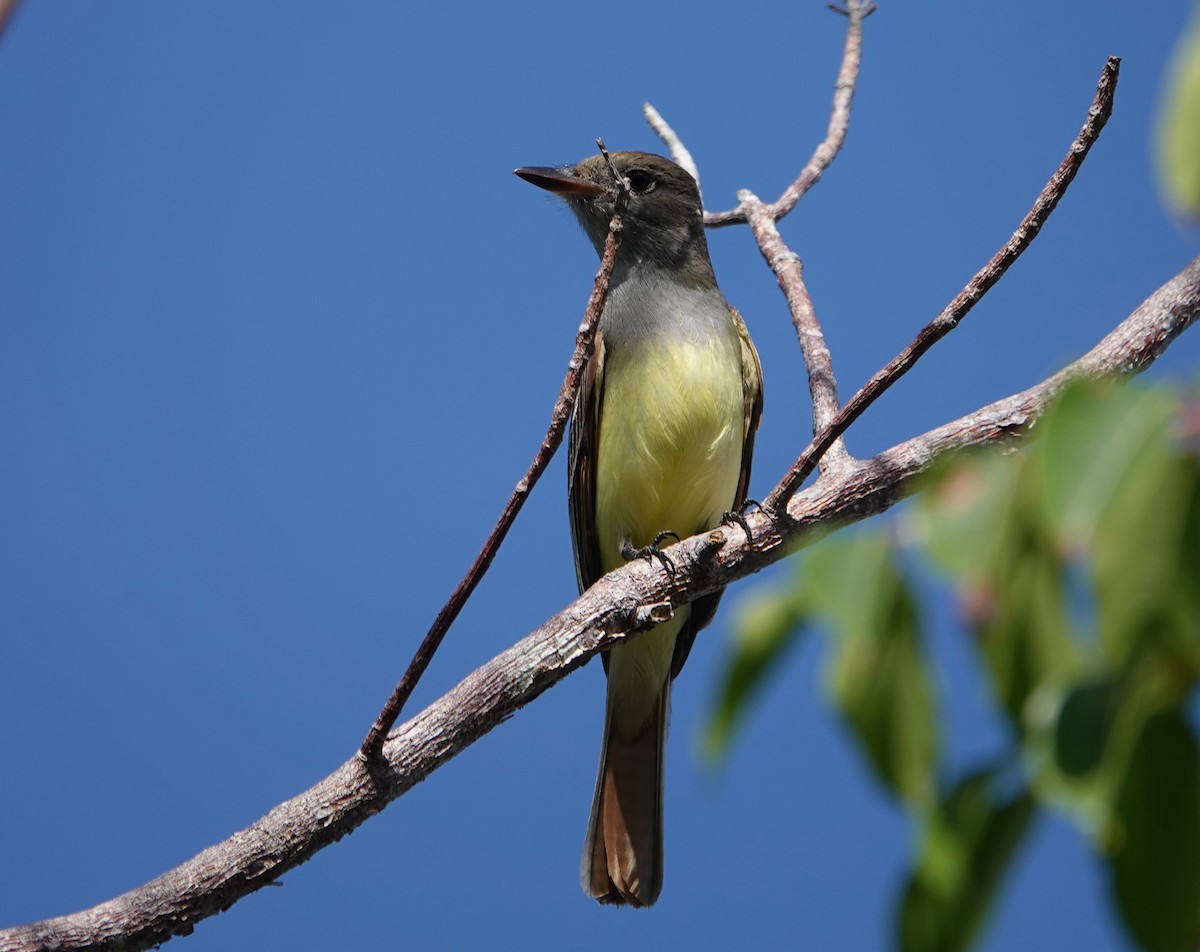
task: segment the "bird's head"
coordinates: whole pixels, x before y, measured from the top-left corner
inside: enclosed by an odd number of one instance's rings
[[[687,171],[664,157],[648,153],[625,151],[610,153],[613,166],[630,184],[629,202],[625,214],[620,257],[629,264],[646,263],[668,268],[703,281],[712,277],[704,231],[702,203],[696,181]],[[565,199],[599,253],[603,250],[616,200],[618,187],[604,155],[593,155],[573,165],[561,167],[523,167],[514,171],[518,176]]]

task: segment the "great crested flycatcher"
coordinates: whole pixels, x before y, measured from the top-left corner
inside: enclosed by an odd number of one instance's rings
[[[610,158],[631,189],[620,247],[591,358],[573,411],[569,449],[569,508],[578,585],[581,591],[631,558],[654,553],[667,536],[686,537],[712,528],[746,501],[754,437],[762,409],[761,369],[744,322],[719,291],[709,257],[697,184],[687,172],[662,156],[618,151]],[[648,907],[658,899],[663,879],[662,816],[663,757],[670,683],[683,666],[697,632],[714,617],[720,591],[677,608],[672,618],[603,656],[608,682],[604,737],[597,783],[581,865],[582,888],[600,902]],[[517,168],[516,175],[565,199],[599,252],[604,248],[617,188],[603,155],[561,168]]]

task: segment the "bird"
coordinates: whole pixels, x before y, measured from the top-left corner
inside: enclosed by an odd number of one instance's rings
[[[568,503],[577,581],[582,593],[606,573],[637,557],[660,558],[669,568],[669,542],[714,528],[746,503],[754,441],[762,411],[762,368],[744,321],[719,290],[707,248],[700,191],[693,175],[665,157],[644,152],[623,151],[592,156],[570,166],[516,168],[517,176],[564,199],[599,254],[603,251],[618,191],[613,169],[629,183],[621,240],[590,358],[572,409],[568,456]],[[583,891],[600,902],[646,908],[658,900],[663,882],[663,762],[671,682],[682,669],[698,631],[713,619],[721,594],[720,590],[675,609],[669,620],[601,654],[608,681],[600,765],[580,868]]]

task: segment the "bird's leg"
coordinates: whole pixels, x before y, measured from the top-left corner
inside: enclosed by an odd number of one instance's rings
[[[650,544],[639,548],[634,547],[631,540],[627,538],[623,540],[620,553],[627,562],[640,557],[649,560],[658,559],[670,575],[674,576],[675,568],[673,563],[660,547],[662,542],[669,538],[679,541],[679,535],[669,529],[658,533]]]

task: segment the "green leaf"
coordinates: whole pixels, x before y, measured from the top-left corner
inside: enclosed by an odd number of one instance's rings
[[[1041,478],[1030,474],[1029,454],[992,452],[970,455],[935,479],[918,505],[915,533],[939,567],[958,585],[989,669],[994,691],[1020,731],[1028,700],[1041,685],[1065,681],[1079,665],[1066,603],[1066,575],[1055,543],[1046,526],[1039,500]]]
[[[932,477],[925,491],[918,499],[911,518],[915,535],[939,569],[962,587],[988,587],[990,579],[1009,562],[1019,536],[1011,519],[1022,458],[1013,454],[1003,455],[993,450],[965,455]]]
[[[894,552],[884,538],[866,533],[820,545],[805,562],[816,609],[832,626],[836,639],[827,673],[831,691],[875,772],[893,793],[913,805],[928,806],[935,792],[934,774],[938,745],[937,716],[932,685],[921,651],[915,600],[895,561]]]
[[[1055,726],[1055,759],[1059,769],[1069,776],[1078,777],[1095,770],[1099,765],[1107,749],[1123,696],[1123,684],[1112,677],[1102,677],[1076,687],[1070,691],[1061,707]]]
[[[1116,902],[1132,935],[1148,952],[1183,952],[1195,949],[1200,936],[1200,767],[1195,738],[1178,709],[1171,708],[1151,716],[1143,727],[1118,797],[1116,825],[1111,835],[1110,864]]]
[[[771,673],[779,668],[783,656],[801,634],[804,622],[802,608],[803,588],[792,591],[761,591],[744,600],[735,613],[731,651],[723,664],[716,700],[701,741],[703,756],[715,762],[726,756],[735,731]]]
[[[862,531],[846,534],[824,541],[809,551],[799,569],[805,581],[814,613],[831,623],[837,630],[859,634],[876,631],[886,620],[891,607],[889,598],[899,573],[890,566],[892,551],[886,539],[875,533]]]
[[[1068,386],[1044,415],[1036,430],[1041,439],[1032,453],[1035,480],[1040,480],[1041,519],[1052,528],[1060,548],[1069,554],[1088,549],[1106,511],[1141,483],[1147,482],[1174,454],[1169,432],[1175,404],[1169,391],[1085,379]]]
[[[981,927],[1001,881],[1027,829],[1035,808],[1032,795],[1027,789],[1010,798],[1002,798],[996,791],[998,770],[983,770],[966,777],[944,798],[925,820],[919,858],[907,881],[900,903],[898,921],[899,947],[907,952],[957,952],[968,948]]]
[[[1148,447],[1140,467],[1104,515],[1097,532],[1095,560],[1096,591],[1101,640],[1110,658],[1119,665],[1128,666],[1149,653],[1195,651],[1200,645],[1200,602],[1197,597],[1200,575],[1196,525],[1197,497],[1200,485],[1195,461],[1176,452],[1163,432],[1160,445]]]
[[[1065,681],[1077,668],[1077,652],[1073,643],[1065,599],[1065,576],[1062,564],[1047,547],[1046,539],[1028,535],[1023,549],[1014,552],[1011,565],[993,577],[994,609],[989,617],[980,618],[977,633],[997,696],[1019,730],[1023,730],[1027,702],[1041,687]]]
[[[1200,211],[1200,16],[1194,16],[1191,24],[1175,49],[1165,79],[1157,131],[1157,152],[1159,183],[1165,199],[1178,213],[1195,217]]]
[[[1101,640],[1111,660],[1124,670],[1148,651],[1187,649],[1195,645],[1195,546],[1185,514],[1197,487],[1195,460],[1180,452],[1174,431],[1179,398],[1169,390],[1091,382],[1070,387],[1045,417],[1039,454],[1044,486],[1042,497],[1045,517],[1065,551],[1089,552],[1093,557],[1096,604]]]

